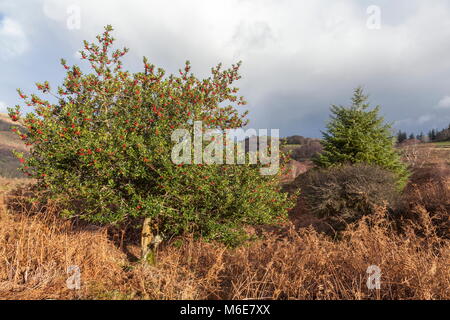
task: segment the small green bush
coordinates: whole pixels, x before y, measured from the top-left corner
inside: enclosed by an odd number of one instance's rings
[[[347,224],[359,220],[362,216],[371,214],[375,212],[377,206],[390,205],[397,199],[398,193],[396,186],[396,176],[391,172],[376,166],[372,166],[361,164],[356,165],[347,165],[325,169],[313,169],[297,178],[298,184],[306,201],[306,204],[311,212],[322,218],[336,231],[344,229]]]

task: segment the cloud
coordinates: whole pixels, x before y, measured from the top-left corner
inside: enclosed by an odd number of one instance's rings
[[[80,52],[81,51],[76,51],[73,55],[73,57],[77,60],[81,60],[82,56]]]
[[[436,116],[432,114],[425,114],[427,115],[423,115],[418,118],[417,121],[420,124],[424,124],[429,122],[433,120]]]
[[[58,58],[65,57],[71,62],[83,65],[73,53],[81,48],[83,38],[91,42],[106,24],[113,24],[118,45],[131,48],[124,66],[134,71],[141,67],[142,56],[171,73],[176,73],[187,58],[192,62],[192,72],[201,77],[207,77],[211,67],[222,61],[225,67],[242,59],[241,79],[237,84],[247,99],[251,126],[257,128],[281,128],[281,135],[296,134],[319,136],[328,117],[330,104],[348,104],[354,87],[362,84],[369,94],[372,104],[380,104],[387,121],[396,121],[397,130],[426,130],[430,126],[440,126],[449,116],[450,102],[445,100],[450,84],[450,28],[450,3],[446,0],[427,2],[416,0],[350,0],[344,1],[322,0],[309,1],[279,0],[262,0],[257,2],[244,0],[173,0],[169,2],[142,0],[125,1],[87,0],[40,0],[27,7],[8,1],[0,3],[0,11],[21,25],[24,33],[37,44],[32,48],[36,54],[28,60],[23,56],[12,65],[7,65],[9,79],[0,79],[0,95],[12,103],[16,97],[13,89],[46,78],[60,80],[61,76]],[[381,30],[367,29],[367,8],[371,4],[381,8]],[[79,30],[69,30],[67,26],[68,8],[72,4],[80,5],[81,21]],[[424,118],[432,107],[434,118]],[[436,105],[440,97],[444,98]]]
[[[411,118],[406,118],[401,120],[395,121],[395,125],[398,127],[408,128],[411,132],[427,131],[433,128],[437,129],[447,127],[450,120],[450,115],[428,114],[424,114],[415,118],[409,117]]]
[[[450,96],[446,96],[442,98],[438,103],[436,107],[438,108],[445,109],[449,109],[450,107]]]
[[[7,111],[7,107],[6,103],[5,103],[2,101],[0,101],[0,113],[6,113]]]
[[[235,45],[242,50],[261,50],[268,46],[270,41],[275,41],[275,36],[274,38],[273,32],[269,24],[265,21],[255,21],[251,23],[246,22],[242,21],[239,25],[236,26],[235,31],[232,38],[230,42],[231,45]]]
[[[29,46],[27,38],[20,24],[16,21],[8,17],[4,17],[0,22],[0,60],[8,60],[22,54],[27,50]]]
[[[72,4],[72,0],[69,4],[67,1],[55,0],[44,0],[42,6],[42,10],[45,15],[49,18],[56,21],[65,21],[66,18],[67,20],[67,9],[70,4]]]

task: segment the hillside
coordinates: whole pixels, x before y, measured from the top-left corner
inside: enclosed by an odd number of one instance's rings
[[[10,129],[12,125],[17,125],[16,123],[12,122],[6,114],[0,114],[0,176],[7,177],[24,177],[17,169],[19,166],[19,161],[15,157],[12,152],[14,150],[25,152],[27,152],[27,148],[22,142]]]

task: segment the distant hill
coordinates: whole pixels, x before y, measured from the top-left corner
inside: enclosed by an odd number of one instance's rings
[[[282,150],[287,152],[290,151],[291,153],[291,158],[297,161],[304,161],[309,160],[313,157],[318,153],[322,152],[323,148],[322,144],[320,139],[316,138],[312,138],[304,137],[299,135],[290,136],[285,138],[279,139],[284,143]]]
[[[15,125],[18,126],[15,122],[11,121],[8,115],[0,113],[0,176],[12,178],[15,177],[24,177],[22,173],[16,169],[20,166],[19,161],[15,157],[12,152],[12,150],[15,150],[27,153],[28,149],[22,141],[11,130],[11,126]]]

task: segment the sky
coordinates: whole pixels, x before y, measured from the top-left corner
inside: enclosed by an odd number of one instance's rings
[[[328,118],[330,105],[348,105],[354,88],[361,85],[369,95],[371,104],[381,106],[381,112],[387,121],[393,123],[394,129],[417,133],[431,129],[448,127],[450,120],[450,0],[371,0],[189,0],[127,0],[0,0],[0,112],[6,112],[6,107],[21,103],[15,88],[21,88],[26,93],[35,92],[34,82],[47,80],[55,87],[61,83],[65,73],[59,62],[64,57],[70,64],[85,65],[75,53],[82,48],[82,40],[93,41],[107,23],[113,25],[117,46],[131,49],[123,63],[131,72],[140,70],[143,56],[147,56],[152,63],[170,73],[176,73],[186,60],[191,60],[192,70],[198,77],[208,77],[211,68],[221,61],[225,67],[242,60],[241,79],[236,83],[248,102],[250,127],[257,129],[280,129],[281,137],[295,134],[319,138]]]

